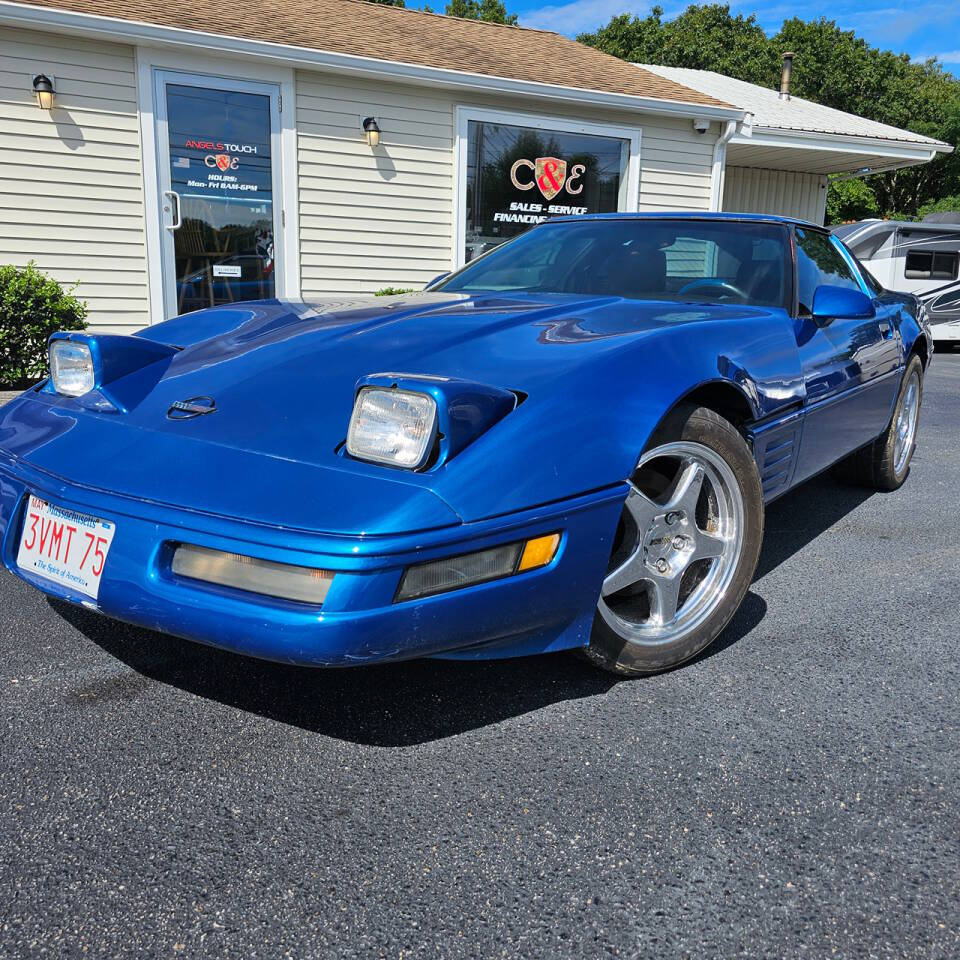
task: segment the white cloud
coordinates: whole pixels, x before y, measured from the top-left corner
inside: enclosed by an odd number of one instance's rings
[[[623,13],[638,13],[636,3],[629,0],[577,0],[571,2],[521,14],[519,22],[521,26],[554,31],[574,37],[581,32],[590,31],[608,22],[613,17]],[[646,13],[649,6],[642,4],[642,14]]]
[[[915,59],[919,60],[923,60],[934,56],[941,61],[945,63],[952,64],[960,63],[960,49],[956,50],[920,56]]]

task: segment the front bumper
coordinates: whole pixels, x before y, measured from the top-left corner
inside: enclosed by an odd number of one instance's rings
[[[81,487],[0,452],[0,558],[8,569],[45,593],[88,606],[117,619],[252,656],[305,665],[340,666],[432,655],[452,655],[479,658],[541,652],[584,645],[588,640],[599,589],[608,562],[626,488],[620,484],[589,495],[480,522],[399,535],[355,536],[320,534],[234,520]],[[19,569],[15,563],[28,493],[71,510],[114,521],[116,530],[96,602]],[[322,609],[177,578],[169,568],[173,544],[182,542],[289,564],[332,570],[336,574]],[[403,571],[411,564],[556,532],[563,532],[559,551],[548,567],[427,598],[400,603],[393,602]]]

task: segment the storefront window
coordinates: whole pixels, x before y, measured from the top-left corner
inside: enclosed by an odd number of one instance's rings
[[[559,216],[625,210],[630,143],[628,139],[470,120],[468,124],[465,258],[466,262],[542,221]]]

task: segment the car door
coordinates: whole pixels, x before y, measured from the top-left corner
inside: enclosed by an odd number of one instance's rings
[[[812,227],[796,227],[797,306],[795,324],[805,388],[805,415],[800,454],[795,479],[806,479],[877,437],[888,424],[898,384],[901,356],[894,318],[896,307],[873,295],[858,277],[845,250],[825,232]],[[818,285],[846,287],[860,291],[872,298],[877,315],[864,318],[819,318],[815,321],[812,316],[813,297]]]

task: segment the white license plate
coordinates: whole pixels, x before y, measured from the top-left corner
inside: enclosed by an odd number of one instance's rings
[[[98,597],[102,575],[115,531],[113,523],[94,517],[76,513],[46,502],[30,495],[17,560],[19,568],[93,598]]]

